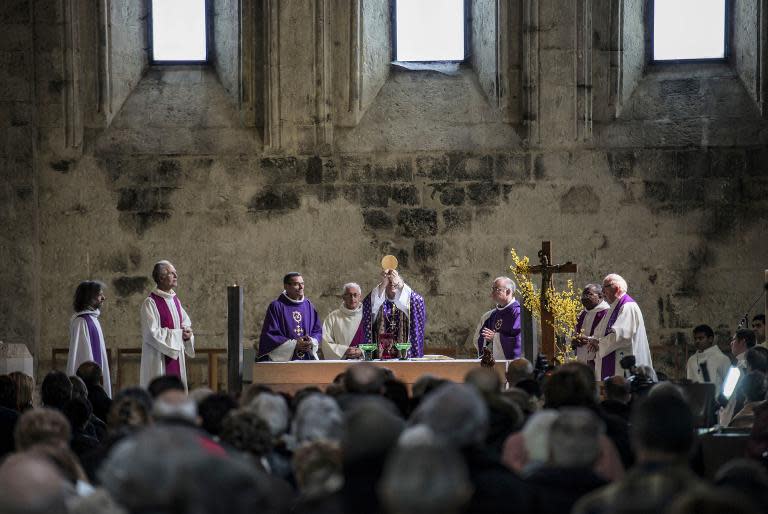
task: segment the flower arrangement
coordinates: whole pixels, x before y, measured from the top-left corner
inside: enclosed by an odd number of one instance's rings
[[[551,324],[555,333],[555,359],[561,364],[571,361],[576,360],[575,353],[567,341],[575,332],[578,315],[583,308],[578,293],[573,289],[573,280],[568,280],[565,289],[561,291],[551,288],[545,291],[544,300],[553,317]],[[526,256],[520,257],[514,248],[510,252],[514,263],[510,269],[518,285],[518,290],[525,306],[535,318],[541,319],[542,296],[530,277],[530,259]]]

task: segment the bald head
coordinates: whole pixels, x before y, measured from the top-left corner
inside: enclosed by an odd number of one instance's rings
[[[609,274],[604,278],[602,286],[603,293],[607,301],[611,303],[622,296],[627,293],[628,288],[626,280],[618,274]]]
[[[42,457],[31,455],[25,452],[9,455],[0,467],[0,512],[7,513],[52,513],[57,514],[66,512],[65,502],[69,492],[68,485],[61,473],[48,461]]]

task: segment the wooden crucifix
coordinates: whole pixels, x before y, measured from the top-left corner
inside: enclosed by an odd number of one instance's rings
[[[542,275],[541,296],[541,317],[540,321],[541,345],[541,350],[547,357],[550,363],[553,362],[555,345],[555,335],[553,321],[553,315],[549,308],[546,291],[552,287],[552,275],[556,273],[573,273],[577,272],[577,265],[569,261],[563,264],[555,265],[551,264],[551,245],[550,241],[542,241],[542,248],[538,253],[540,265],[529,267],[530,273]]]

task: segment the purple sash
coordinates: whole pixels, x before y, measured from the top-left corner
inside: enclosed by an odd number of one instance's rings
[[[94,362],[98,364],[100,368],[103,367],[101,351],[101,342],[97,328],[92,315],[86,313],[78,316],[84,319],[87,325],[89,335],[90,345]]]
[[[607,324],[605,334],[603,335],[608,335],[625,303],[634,303],[634,301],[628,294],[624,294],[615,307]],[[610,376],[614,376],[616,371],[615,352],[611,352],[611,353],[603,357],[601,371],[602,376],[601,379]]]
[[[151,292],[150,297],[154,302],[160,317],[160,323],[162,328],[175,329],[182,327],[174,327],[172,314],[164,298]],[[164,355],[166,375],[173,375],[181,377],[181,372],[179,359],[174,359]],[[178,315],[179,321],[181,324],[182,316],[181,304],[176,295],[172,296]]]
[[[355,334],[350,342],[349,347],[356,347],[363,343],[364,339],[365,332],[364,328],[364,324],[361,319],[360,325],[359,324]]]

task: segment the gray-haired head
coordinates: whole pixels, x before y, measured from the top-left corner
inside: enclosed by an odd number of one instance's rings
[[[489,413],[486,404],[481,395],[474,387],[463,384],[447,383],[426,396],[411,417],[411,424],[421,423],[429,427],[434,432],[438,439],[455,448],[468,448],[480,445],[484,442],[489,426]]]
[[[152,277],[155,283],[159,283],[160,279],[166,274],[169,266],[173,266],[171,262],[167,260],[160,260],[154,264],[152,272]]]
[[[618,288],[620,294],[628,292],[628,287],[627,283],[625,279],[619,275],[614,273],[611,273],[606,276],[603,281],[604,284],[608,282],[612,283],[612,284]]]
[[[247,408],[256,412],[269,426],[273,437],[278,438],[286,432],[289,425],[290,411],[286,400],[282,396],[270,393],[261,393],[253,399]]]
[[[319,440],[323,440],[340,442],[343,436],[344,420],[342,412],[337,402],[332,398],[324,394],[314,393],[302,400],[297,409],[292,425],[292,432],[298,444]]]
[[[346,293],[348,289],[349,290],[355,290],[360,293],[362,293],[361,286],[358,284],[354,282],[348,282],[342,286],[341,293],[342,295]]]
[[[514,295],[516,288],[514,281],[510,278],[505,276],[495,277],[494,282],[495,285],[498,281],[499,287],[503,287],[510,291]]]
[[[379,486],[379,494],[388,512],[403,514],[452,514],[461,512],[473,493],[473,488],[467,467],[461,455],[455,449],[429,445],[396,449],[386,463]]]
[[[554,466],[560,468],[591,468],[598,459],[600,452],[600,436],[606,431],[603,423],[598,417],[586,408],[562,408],[559,415],[550,426],[549,435],[549,451],[550,463]]]
[[[529,418],[522,430],[523,441],[530,463],[546,463],[549,457],[549,433],[552,425],[559,415],[558,411],[551,409],[545,409],[534,414]]]

